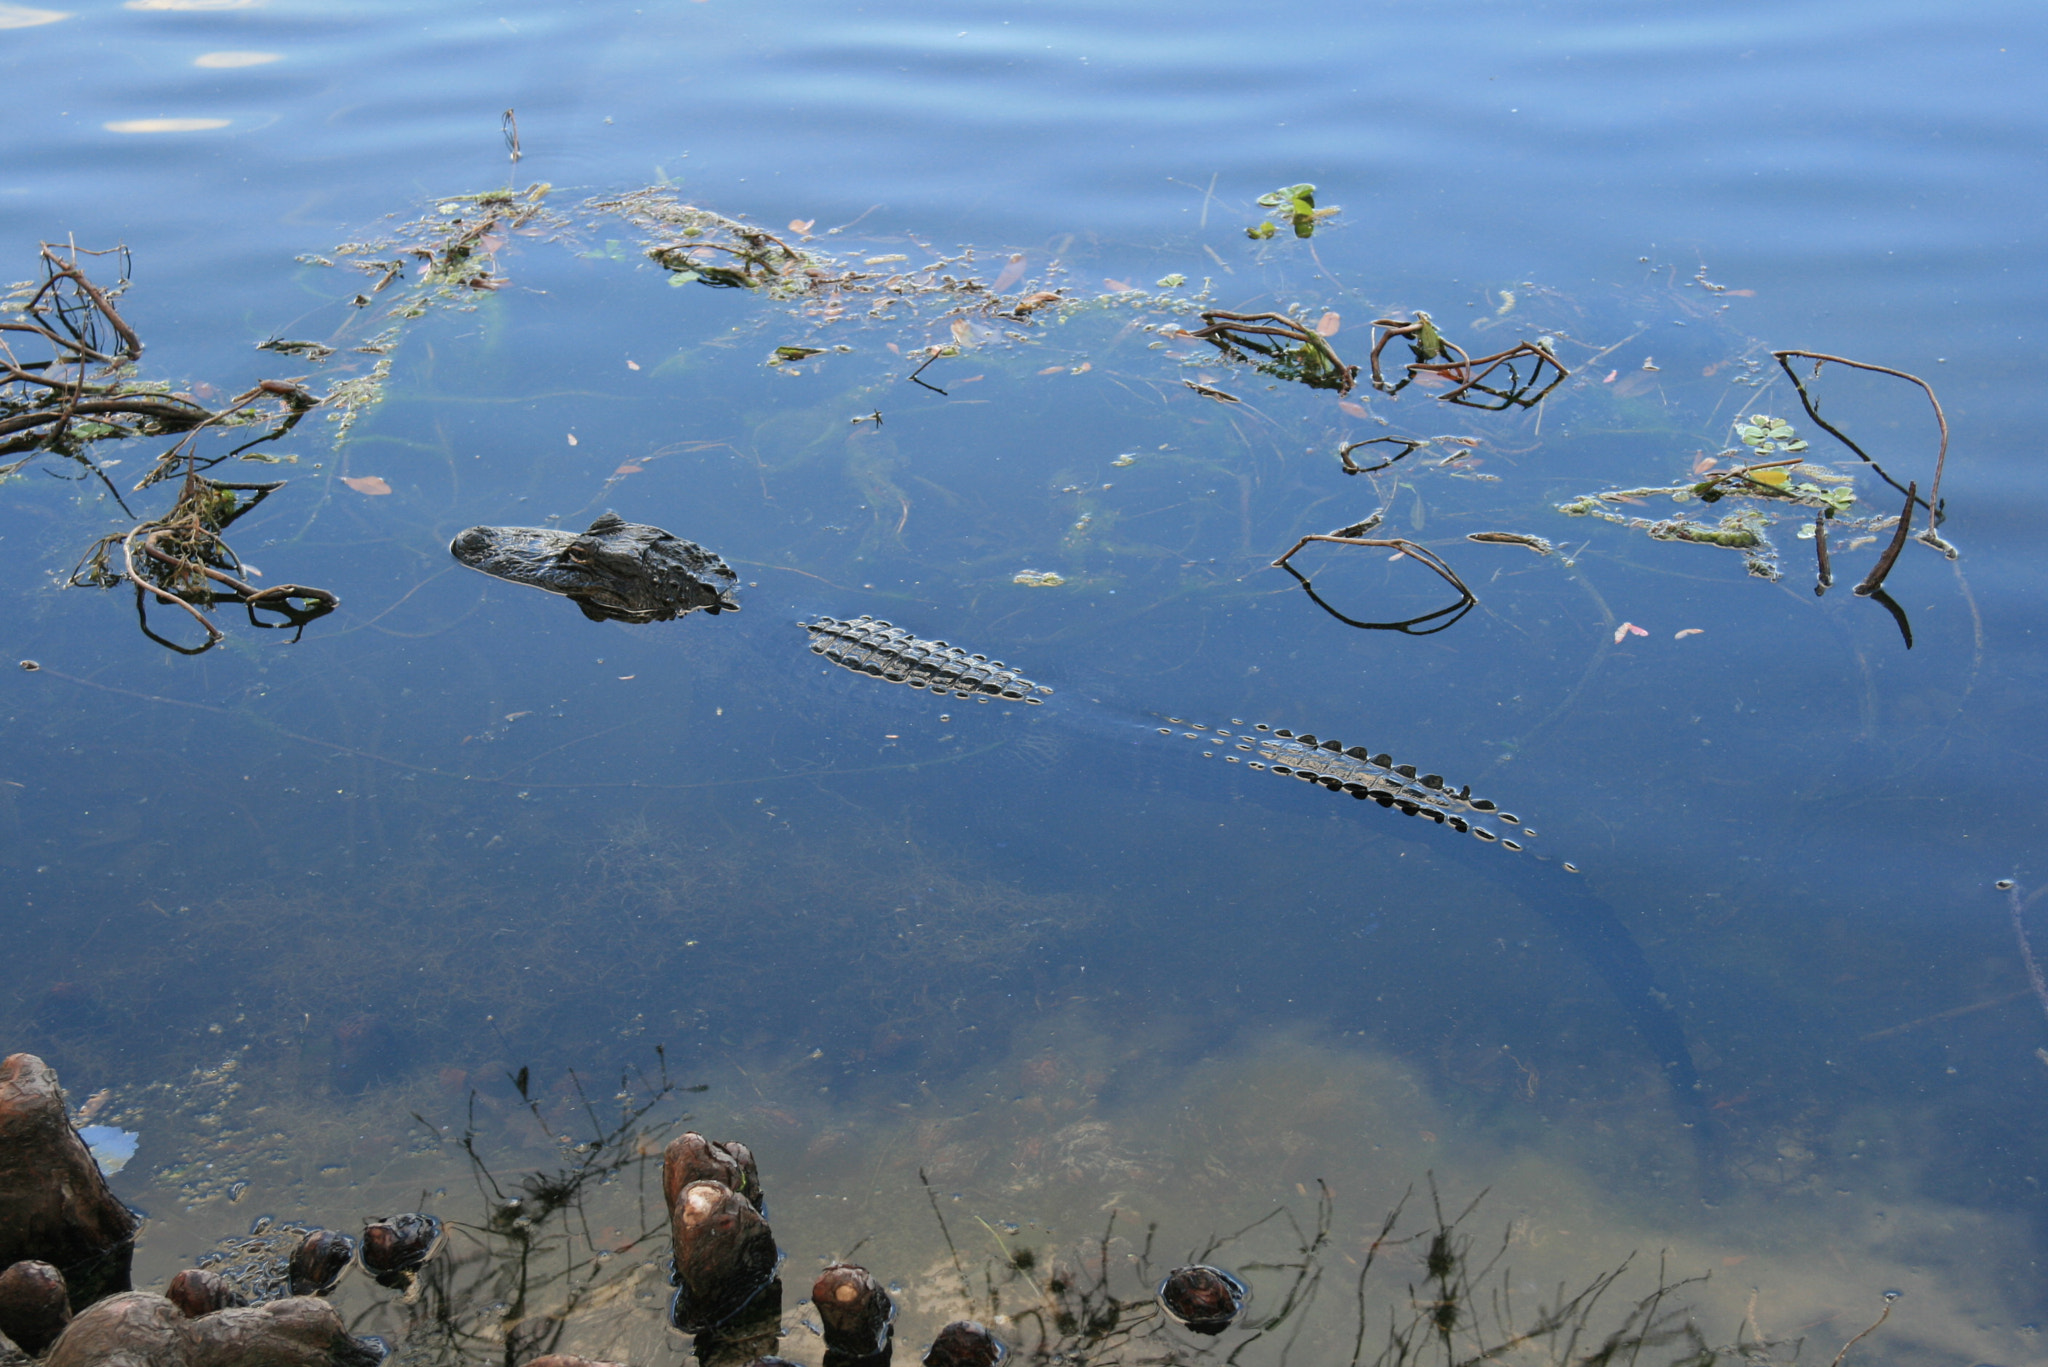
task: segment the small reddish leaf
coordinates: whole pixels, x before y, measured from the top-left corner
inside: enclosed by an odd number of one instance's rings
[[[614,477],[618,477],[643,472],[644,466],[635,463],[627,462],[617,467],[613,473]]]
[[[1338,401],[1340,410],[1354,417],[1365,418],[1369,416],[1368,410],[1361,404],[1351,400],[1346,399]]]
[[[1630,622],[1623,622],[1616,630],[1614,634],[1614,641],[1619,645],[1628,635],[1647,636],[1648,632]]]
[[[1103,283],[1113,291],[1122,292],[1128,292],[1134,289],[1134,286],[1127,282],[1113,279],[1105,278]]]
[[[1675,633],[1674,639],[1682,639],[1689,636],[1699,634],[1703,634],[1703,629],[1693,628],[1681,630]]]
[[[1335,312],[1325,312],[1318,321],[1315,328],[1317,334],[1326,338],[1331,337],[1337,334],[1341,325],[1340,315]]]
[[[791,220],[788,226],[790,231],[801,234],[808,233],[814,225],[815,220]]]
[[[393,491],[387,482],[380,477],[368,476],[364,477],[343,477],[342,482],[355,491],[364,495],[377,496],[390,495]]]
[[[1613,383],[1619,374],[1618,370],[1611,370],[1601,383]]]

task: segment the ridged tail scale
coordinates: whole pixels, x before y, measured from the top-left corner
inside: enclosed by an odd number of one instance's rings
[[[1518,816],[1500,811],[1493,801],[1472,796],[1469,784],[1453,791],[1439,774],[1419,774],[1416,765],[1394,763],[1390,754],[1371,754],[1365,747],[1345,747],[1339,742],[1260,723],[1247,730],[1230,731],[1168,717],[1171,726],[1158,728],[1160,735],[1172,735],[1177,726],[1183,739],[1212,741],[1220,747],[1238,752],[1221,755],[1229,762],[1244,762],[1249,768],[1297,778],[1441,824],[1512,851],[1522,851],[1523,845],[1478,823],[1488,818],[1507,825],[1520,825]],[[1218,751],[1204,751],[1204,757],[1216,757]],[[1564,864],[1566,871],[1579,872],[1574,865]]]
[[[864,615],[848,621],[823,616],[800,625],[810,634],[810,650],[845,669],[939,694],[988,701],[995,698],[1037,705],[1054,690],[1029,680],[1002,663],[938,640],[924,640],[887,622]]]

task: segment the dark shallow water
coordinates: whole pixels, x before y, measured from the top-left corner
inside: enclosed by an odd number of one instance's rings
[[[1500,1201],[1531,1261],[1567,1277],[1640,1246],[1701,1272],[1716,1343],[1762,1286],[1764,1328],[1838,1346],[1891,1287],[1909,1294],[1862,1356],[2010,1362],[2036,1354],[2044,1030],[1994,879],[2040,877],[2039,386],[2042,24],[2034,7],[1375,5],[1276,16],[1217,6],[327,6],[276,1],[233,9],[96,7],[0,31],[13,111],[0,132],[0,248],[26,278],[38,239],[129,245],[145,375],[230,396],[262,377],[361,377],[373,359],[346,350],[323,366],[250,349],[272,335],[359,342],[387,324],[338,252],[507,180],[499,112],[518,108],[521,188],[548,181],[559,226],[499,249],[506,285],[406,324],[382,400],[337,444],[318,412],[291,438],[290,484],[234,530],[269,579],[330,587],[344,604],[294,645],[221,616],[226,643],[185,659],[138,635],[127,594],[57,587],[85,544],[127,524],[95,488],[30,470],[0,486],[0,632],[9,655],[0,761],[8,978],[0,1045],[44,1055],[80,1099],[107,1087],[144,1138],[122,1190],[154,1215],[143,1271],[160,1277],[258,1209],[327,1220],[457,1183],[464,1169],[409,1118],[458,1125],[473,1087],[516,1161],[508,1072],[610,1074],[663,1046],[702,1123],[760,1148],[793,1264],[874,1235],[863,1257],[907,1281],[940,1256],[916,1170],[983,1214],[1079,1236],[1119,1202],[1189,1243],[1328,1177],[1360,1226],[1426,1170]],[[1683,482],[1745,412],[1787,417],[1837,462],[1767,358],[1774,346],[1848,355],[1928,377],[1952,427],[1944,532],[1960,561],[1910,543],[1888,583],[1915,636],[1849,590],[1878,549],[1839,550],[1836,589],[1814,597],[1812,547],[1780,520],[1781,582],[1747,576],[1739,556],[1557,512],[1579,494]],[[824,319],[747,291],[670,286],[631,225],[588,201],[659,182],[848,262],[947,254],[957,275],[1067,289],[1069,315],[982,329],[910,386],[915,350],[957,338],[941,316]],[[1499,414],[1279,383],[1144,328],[1191,318],[1205,280],[1211,307],[1338,314],[1334,345],[1362,362],[1372,319],[1421,308],[1474,349],[1548,333],[1578,373],[1535,411]],[[579,526],[609,508],[716,548],[741,574],[741,614],[629,628],[455,566],[446,542],[473,523]],[[1163,717],[1312,729],[1440,772],[1514,809],[1615,913],[1592,927],[1547,868],[1358,802],[1226,766],[1154,731]],[[1356,631],[1317,609],[1271,559],[1386,502],[1386,526],[1452,561],[1481,606],[1438,636]],[[877,615],[1015,663],[1057,691],[1043,708],[955,705],[822,667],[793,623],[817,613]],[[1833,371],[1825,412],[1924,489],[1935,433],[1915,391]],[[1309,549],[1317,592],[1353,616],[1387,620],[1437,607],[1440,585],[1386,550]],[[1347,480],[1336,447],[1383,432],[1477,437],[1471,458]],[[1616,987],[1629,954],[1653,973],[1700,1083],[1680,1096]],[[1246,239],[1259,193],[1307,180],[1335,207],[1311,241]],[[1557,557],[1464,540],[1503,529],[1558,541]],[[1861,474],[1858,511],[1896,511],[1897,496]],[[851,348],[770,368],[792,342]]]

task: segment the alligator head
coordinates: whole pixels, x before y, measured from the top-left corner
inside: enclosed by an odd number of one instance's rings
[[[477,526],[460,533],[450,544],[451,553],[459,562],[491,576],[571,598],[589,619],[642,623],[671,620],[698,609],[714,614],[740,608],[733,596],[738,577],[717,554],[659,528],[628,522],[607,511],[580,534],[555,529]]]

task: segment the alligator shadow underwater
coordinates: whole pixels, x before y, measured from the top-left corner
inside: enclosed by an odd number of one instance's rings
[[[1671,1093],[1675,1118],[1692,1139],[1701,1193],[1710,1199],[1721,1189],[1724,1167],[1689,1043],[1646,954],[1613,907],[1589,888],[1576,866],[1526,848],[1521,819],[1490,800],[1385,754],[1265,723],[1213,726],[1176,717],[1127,717],[1099,704],[1068,710],[1072,725],[1117,743],[1192,742],[1201,757],[1302,781],[1423,820],[1466,838],[1444,842],[1443,849],[1487,878],[1504,882],[1589,964],[1616,998],[1657,1061]],[[493,577],[569,598],[592,620],[637,623],[673,620],[694,611],[738,611],[737,576],[716,553],[658,528],[630,523],[608,511],[581,534],[549,529],[478,526],[460,533],[449,546],[456,561]],[[1055,692],[999,660],[865,616],[849,620],[820,616],[802,623],[811,652],[842,669],[938,696],[1039,706]]]

